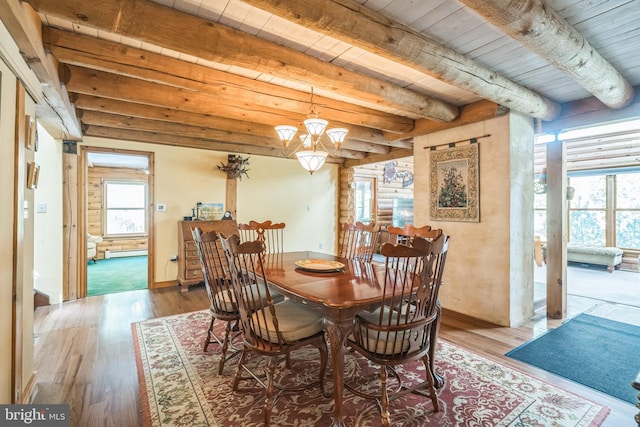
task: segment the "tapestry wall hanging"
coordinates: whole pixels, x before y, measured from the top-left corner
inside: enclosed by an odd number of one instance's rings
[[[473,143],[466,146],[430,151],[430,185],[431,189],[430,218],[436,220],[480,222],[479,197],[479,143]]]

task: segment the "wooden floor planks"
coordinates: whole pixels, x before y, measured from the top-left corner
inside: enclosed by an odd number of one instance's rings
[[[141,427],[141,410],[131,328],[133,322],[208,308],[206,292],[202,286],[195,286],[185,293],[176,288],[135,291],[95,297],[36,309],[34,323],[36,337],[34,363],[38,374],[33,402],[47,404],[70,403],[71,426],[116,426]],[[621,427],[634,425],[633,419],[636,409],[631,405],[503,356],[505,352],[541,333],[560,324],[560,320],[547,320],[544,315],[539,315],[532,321],[518,328],[505,328],[479,321],[454,313],[445,311],[439,336],[480,354],[531,374],[612,408],[612,414],[605,420],[604,427]],[[584,301],[572,306],[570,301],[570,316],[590,305]]]

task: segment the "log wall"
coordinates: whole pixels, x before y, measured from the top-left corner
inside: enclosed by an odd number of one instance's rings
[[[372,177],[376,179],[377,193],[377,205],[375,221],[384,227],[392,224],[392,216],[393,200],[396,198],[413,198],[414,185],[412,184],[403,188],[402,179],[397,179],[387,183],[384,182],[384,171],[386,162],[341,169],[340,176],[340,184],[339,219],[340,223],[349,222],[353,222],[355,213],[354,203],[355,197],[355,187],[354,183],[356,177]],[[397,160],[397,170],[407,170],[413,172],[413,157]]]

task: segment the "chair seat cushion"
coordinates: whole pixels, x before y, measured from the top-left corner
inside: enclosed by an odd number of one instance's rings
[[[406,352],[410,346],[410,341],[411,331],[395,332],[380,332],[367,328],[364,324],[356,322],[355,328],[359,328],[361,336],[365,337],[363,344],[364,349],[372,353],[387,355],[400,354]],[[380,311],[383,310],[385,323],[388,323],[389,316],[391,316],[391,324],[396,323],[399,312],[384,306],[383,308],[379,308],[372,312],[361,312],[357,316],[375,324],[379,323],[380,319]],[[353,334],[350,339],[355,342]]]
[[[275,304],[276,313],[279,329],[284,339],[288,342],[292,342],[315,335],[323,329],[322,315],[318,310],[314,310],[305,305],[296,302],[289,299],[286,299],[279,303]],[[257,316],[261,316],[260,312],[254,313],[254,324],[259,324],[261,328],[257,332],[264,339],[276,343],[278,342],[273,323],[273,319],[269,311],[265,309],[266,321],[266,326],[264,321],[258,322]]]
[[[229,292],[226,290],[222,290],[216,293],[216,298],[219,303],[221,309],[226,312],[232,313],[237,311],[236,304],[236,300],[233,292]],[[260,297],[262,301],[263,305],[267,304],[266,292],[263,284],[255,284],[250,287],[250,292],[257,292]]]

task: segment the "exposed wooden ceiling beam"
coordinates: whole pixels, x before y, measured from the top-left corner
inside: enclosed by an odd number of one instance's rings
[[[135,141],[187,148],[192,148],[210,150],[232,153],[248,154],[282,158],[287,158],[280,149],[265,147],[260,147],[228,143],[174,135],[162,134],[151,132],[140,131],[112,128],[97,126],[87,126],[84,135],[98,137],[129,141]],[[343,159],[332,158],[328,157],[326,161],[330,163],[342,163]]]
[[[259,147],[246,145],[242,145],[220,141],[213,141],[200,138],[196,138],[144,131],[89,125],[84,128],[85,135],[90,136],[101,137],[122,140],[154,143],[179,147],[213,150],[225,152],[236,152],[240,153],[262,155],[274,157],[285,157],[281,150],[271,147]]]
[[[374,108],[383,104],[390,108],[409,109],[418,117],[449,121],[458,115],[458,108],[447,103],[335,65],[311,56],[243,32],[145,0],[102,0],[98,2],[82,0],[28,0],[38,11],[73,21],[81,20],[83,25],[148,42],[153,44],[207,60],[257,71],[288,80],[294,81],[338,94],[342,97],[352,98],[356,103]]]
[[[238,133],[207,127],[189,125],[180,123],[161,121],[93,111],[82,112],[81,119],[82,123],[88,125],[145,131],[180,136],[247,145],[253,145],[284,150],[281,142],[277,138],[252,134]],[[388,147],[356,141],[350,141],[343,144],[340,153],[341,157],[360,159],[365,156],[358,152],[372,153],[386,153],[390,151]]]
[[[494,102],[483,100],[461,107],[460,114],[455,120],[446,123],[442,122],[438,122],[431,120],[420,120],[416,121],[416,126],[412,132],[402,135],[397,135],[389,133],[385,133],[386,138],[410,138],[460,126],[487,120],[504,115],[508,112],[507,108],[502,107]]]
[[[207,92],[166,85],[91,69],[68,65],[67,87],[69,91],[159,106],[170,107],[181,110],[199,113],[206,113],[238,120],[250,121],[272,126],[285,123],[302,123],[308,110],[288,111],[268,103],[260,104],[249,98],[229,98],[217,93],[225,90],[217,91],[212,87]],[[354,125],[384,129],[393,129],[393,132],[407,132],[414,128],[413,120],[373,110],[374,116],[363,114],[349,114],[328,108],[323,108],[323,118],[330,120],[338,119],[351,120]]]
[[[490,22],[569,75],[608,107],[615,109],[625,107],[633,100],[634,91],[630,83],[586,41],[584,37],[570,25],[556,12],[541,0],[525,0],[521,1],[503,0],[459,0],[464,4],[473,9]]]
[[[402,158],[409,157],[413,156],[413,149],[409,149],[394,148],[390,152],[386,154],[370,155],[365,158],[361,160],[347,160],[343,163],[345,167],[354,167],[372,163],[385,162]]]
[[[596,125],[601,123],[627,120],[633,118],[640,118],[640,96],[636,96],[628,106],[620,109],[610,109],[598,99],[594,97],[590,97],[575,101],[562,104],[562,114],[554,121],[540,123],[540,132],[551,134],[569,129]],[[635,86],[633,91],[637,94],[640,90],[640,86]]]
[[[195,64],[107,41],[45,27],[43,34],[46,45],[61,62],[135,78],[210,94],[219,98],[252,104],[263,105],[298,113],[307,113],[310,108],[310,96],[300,91],[231,74]],[[390,121],[398,129],[398,122],[407,127],[413,127],[413,120],[396,115],[324,97],[314,96],[314,103],[321,116],[333,122],[339,121],[345,124],[361,123],[365,126],[376,128]],[[272,123],[274,124],[300,125],[298,122]]]
[[[51,135],[63,138],[78,140],[82,138],[82,133],[80,123],[76,117],[74,108],[70,103],[66,90],[60,81],[57,70],[57,62],[53,57],[45,52],[41,35],[41,22],[39,17],[28,4],[15,0],[0,1],[0,15],[9,32],[20,48],[23,57],[43,85],[41,89],[46,102],[36,104],[38,118]],[[61,136],[61,128],[64,132]]]
[[[544,120],[554,119],[560,113],[560,105],[508,79],[455,51],[431,40],[392,20],[352,0],[243,0],[244,2],[299,24],[408,66],[456,86],[469,90],[481,97]]]
[[[182,123],[194,126],[206,127],[229,131],[227,132],[261,135],[272,138],[276,132],[272,126],[249,122],[217,117],[210,114],[202,114],[177,110],[166,107],[159,107],[112,99],[74,93],[75,97],[74,103],[79,110],[97,111],[162,121]],[[411,148],[412,144],[407,141],[387,141],[380,131],[351,125],[347,142],[354,140],[368,144],[373,144],[385,146],[404,148]]]

